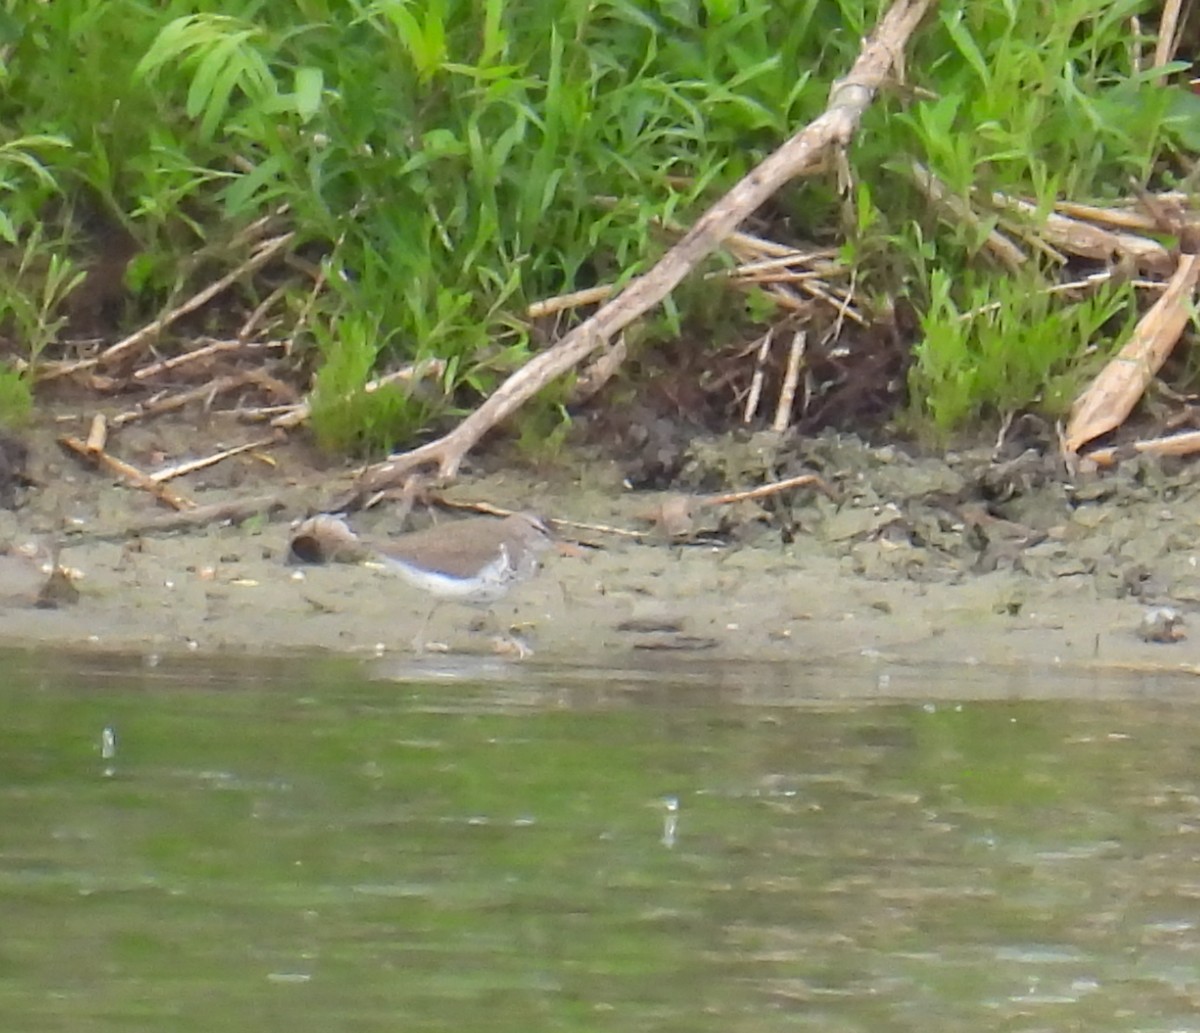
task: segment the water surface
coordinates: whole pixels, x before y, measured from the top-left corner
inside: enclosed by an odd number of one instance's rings
[[[0,657],[5,672],[0,740],[0,1028],[25,1031],[232,1030],[735,1030],[1200,1030],[1200,715],[1190,682],[922,671],[886,678],[746,668],[558,672],[514,665],[414,668],[399,682],[345,661],[130,661],[14,654]],[[101,756],[103,729],[114,731],[115,757]]]

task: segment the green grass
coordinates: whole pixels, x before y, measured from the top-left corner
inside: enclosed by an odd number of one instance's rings
[[[24,239],[10,241],[14,246],[8,262],[0,263],[0,326],[5,326],[19,343],[20,361],[0,368],[0,426],[12,427],[25,422],[33,411],[33,392],[39,358],[54,342],[66,320],[63,314],[64,303],[72,290],[80,284],[85,275],[62,250],[61,241],[48,241],[41,225],[34,225]]]
[[[1090,346],[1108,326],[1110,335],[1118,325],[1128,332],[1133,290],[1128,284],[1107,287],[1079,302],[1060,302],[1045,290],[1039,273],[990,281],[970,275],[964,290],[957,290],[943,270],[934,270],[931,276],[932,297],[922,322],[923,340],[916,346],[912,380],[913,392],[936,433],[943,436],[984,416],[1007,415],[1016,407],[1031,407],[1051,416],[1064,416],[1078,389],[1080,373],[1096,371],[1094,360],[1089,361]],[[965,294],[971,306],[961,311],[953,297]]]
[[[94,243],[85,228],[94,214],[129,231],[142,247],[126,279],[135,292],[129,322],[151,319],[175,296],[192,255],[206,247],[230,268],[240,259],[218,246],[237,228],[285,204],[302,252],[324,264],[328,287],[307,310],[310,281],[297,280],[288,310],[308,312],[300,349],[317,369],[315,431],[329,447],[388,448],[479,397],[522,361],[532,344],[522,311],[532,300],[645,271],[667,245],[659,225],[687,223],[792,132],[822,110],[832,78],[845,73],[884,5],[873,0],[224,0],[0,1],[0,233],[16,255],[37,252],[18,277],[19,257],[0,276],[0,325],[22,359],[52,346],[64,283]],[[865,297],[904,293],[928,316],[911,381],[913,414],[946,430],[988,411],[1034,405],[1049,396],[1035,372],[1077,377],[1085,348],[1040,356],[1032,334],[1031,376],[1011,380],[987,346],[968,347],[945,329],[947,314],[1015,294],[979,262],[980,232],[940,222],[912,184],[909,163],[918,158],[959,194],[985,200],[992,189],[1032,196],[1045,209],[1055,197],[1103,199],[1126,193],[1129,179],[1171,178],[1175,151],[1199,136],[1195,108],[1131,65],[1129,16],[1154,6],[1125,0],[998,0],[984,4],[946,4],[927,19],[907,61],[908,79],[878,99],[849,158],[860,183],[850,230],[831,180],[806,181],[779,196],[779,235],[845,242]],[[444,404],[385,393],[352,401],[373,370],[437,355],[450,363]],[[705,339],[731,344],[740,316],[712,319],[705,301]],[[249,282],[237,300],[251,307],[271,286]],[[672,333],[693,314],[683,307],[653,332]],[[46,284],[29,283],[30,268],[46,270]]]

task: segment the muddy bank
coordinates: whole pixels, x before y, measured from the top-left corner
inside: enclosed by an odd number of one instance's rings
[[[760,438],[698,445],[682,486],[711,489],[804,470],[818,471],[832,489],[702,511],[691,543],[676,544],[654,535],[644,542],[585,532],[582,558],[552,558],[540,576],[509,593],[487,621],[470,608],[445,603],[436,610],[424,636],[455,654],[490,654],[496,627],[516,627],[542,662],[599,663],[669,655],[700,661],[770,660],[798,664],[954,663],[1185,670],[1200,662],[1195,636],[1168,644],[1143,640],[1138,627],[1148,607],[1171,604],[1187,619],[1200,597],[1200,510],[1190,471],[1139,460],[1114,474],[1079,474],[1069,480],[1034,449],[1001,459],[983,451],[917,458],[895,448],[870,448],[849,437],[829,437],[781,448]],[[237,457],[182,480],[178,487],[203,504],[275,492],[284,507],[236,526],[212,526],[170,534],[133,534],[163,513],[147,493],[122,487],[58,451],[52,425],[30,436],[30,467],[40,486],[23,489],[16,508],[0,513],[0,540],[14,545],[38,538],[62,541],[61,563],[78,573],[79,601],[53,609],[37,608],[9,582],[1,585],[0,644],[160,653],[187,651],[293,654],[311,650],[404,656],[430,607],[427,598],[379,568],[342,564],[299,568],[285,564],[289,525],[351,482],[352,467],[324,465],[299,442]],[[633,527],[663,496],[628,490],[618,463],[582,454],[550,472],[493,472],[465,478],[448,494],[583,521]],[[148,464],[170,462],[254,437],[254,431],[231,423],[206,429],[202,443],[187,423],[129,430],[121,439],[125,454]],[[381,535],[402,530],[392,506],[354,515],[354,526]]]

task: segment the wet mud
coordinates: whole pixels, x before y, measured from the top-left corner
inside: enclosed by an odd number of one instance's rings
[[[372,563],[287,563],[290,527],[352,484],[354,466],[321,460],[298,441],[241,455],[182,479],[176,487],[203,505],[275,493],[279,505],[241,523],[162,532],[162,504],[67,455],[55,443],[61,420],[26,435],[29,478],[11,509],[0,510],[0,540],[10,551],[0,564],[0,645],[158,654],[187,652],[295,655],[311,651],[407,657],[423,621],[429,655],[510,657],[512,640],[519,639],[540,663],[624,664],[661,656],[699,663],[758,661],[831,666],[954,664],[1190,672],[1200,669],[1200,503],[1191,467],[1133,458],[1113,471],[1067,470],[1045,450],[1023,448],[918,454],[895,446],[870,446],[846,434],[787,442],[765,436],[697,441],[672,493],[631,490],[621,464],[585,448],[541,471],[498,460],[480,465],[445,493],[451,498],[537,511],[552,519],[646,531],[641,539],[563,524],[563,533],[583,546],[577,556],[549,558],[538,577],[516,587],[489,611],[448,602],[433,609],[428,597]],[[252,439],[261,431],[229,422],[205,428],[160,422],[122,432],[122,454],[150,469]],[[646,521],[682,492],[695,497],[804,472],[818,472],[829,491],[797,490],[758,501],[699,508],[685,535],[673,537]],[[54,551],[79,596],[40,600],[24,557],[32,545]],[[394,505],[386,503],[348,518],[356,531],[384,537],[408,527]],[[1147,614],[1166,609],[1170,635],[1147,635]]]

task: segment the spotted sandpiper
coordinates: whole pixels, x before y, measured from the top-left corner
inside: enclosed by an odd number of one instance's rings
[[[542,519],[532,513],[516,513],[502,519],[472,517],[405,534],[385,542],[370,542],[369,546],[375,558],[412,585],[429,593],[435,600],[412,643],[418,652],[424,649],[423,633],[440,601],[453,601],[489,607],[500,600],[512,586],[532,577],[540,567],[540,555],[553,544],[553,534]],[[508,643],[526,656],[526,647],[514,640]]]
[[[370,558],[432,596],[435,601],[414,639],[414,647],[422,652],[424,630],[441,600],[489,607],[500,600],[512,586],[533,576],[538,571],[540,555],[556,541],[543,519],[531,513],[517,513],[504,518],[474,517],[442,524],[389,539],[359,538],[340,517],[324,514],[304,521],[295,527],[289,546],[289,561],[321,563],[336,560],[355,563]],[[570,547],[559,544],[559,548],[572,555]]]
[[[502,519],[473,517],[402,535],[389,541],[370,543],[375,556],[411,584],[440,599],[483,605],[495,603],[515,584],[533,576],[539,568],[539,556],[552,545],[553,534],[540,518],[530,513],[516,513]]]

